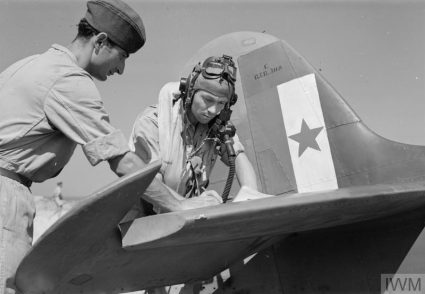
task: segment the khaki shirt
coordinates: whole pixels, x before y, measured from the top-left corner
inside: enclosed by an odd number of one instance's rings
[[[77,144],[81,145],[86,156],[92,165],[128,152],[128,146],[123,134],[110,125],[108,115],[103,106],[103,102],[90,74],[78,66],[76,58],[67,48],[59,45],[54,45],[49,50],[42,54],[29,57],[19,61],[12,65],[0,74],[0,167],[20,174],[36,182],[41,182],[57,175],[69,160],[74,151]]]

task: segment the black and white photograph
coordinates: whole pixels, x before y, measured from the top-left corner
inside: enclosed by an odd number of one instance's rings
[[[336,294],[340,293],[413,294],[425,293],[425,0],[23,0],[0,0],[0,294]]]

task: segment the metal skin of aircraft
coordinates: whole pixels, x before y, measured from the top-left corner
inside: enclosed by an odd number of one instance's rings
[[[247,154],[256,170],[262,192],[275,196],[199,209],[142,217],[129,222],[120,235],[114,226],[97,244],[77,243],[77,236],[86,241],[97,238],[62,233],[65,248],[57,248],[56,260],[35,259],[35,254],[42,252],[47,239],[61,228],[61,220],[46,232],[20,265],[17,274],[18,287],[26,293],[118,293],[210,279],[230,267],[230,278],[225,281],[217,279],[217,288],[200,290],[212,293],[381,293],[381,275],[398,273],[425,274],[422,233],[425,217],[425,147],[402,144],[382,138],[369,129],[317,70],[285,42],[267,34],[251,32],[238,32],[222,36],[205,45],[188,63],[182,76],[187,75],[191,65],[212,55],[230,55],[237,61],[238,77],[236,88],[238,99],[232,118]],[[221,172],[213,182],[212,188],[224,187],[225,176]],[[64,265],[72,263],[69,269],[57,273],[57,259]],[[82,214],[85,208],[83,204],[76,209]],[[245,259],[257,252],[253,258]],[[156,165],[148,173],[155,171]],[[78,256],[69,252],[78,252]]]

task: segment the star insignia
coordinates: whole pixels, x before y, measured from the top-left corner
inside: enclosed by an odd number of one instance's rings
[[[291,139],[299,143],[299,152],[298,154],[300,158],[301,156],[307,148],[311,148],[316,150],[321,151],[321,150],[316,140],[316,138],[323,128],[324,127],[321,127],[310,129],[304,119],[302,121],[301,129],[299,133],[289,136]]]

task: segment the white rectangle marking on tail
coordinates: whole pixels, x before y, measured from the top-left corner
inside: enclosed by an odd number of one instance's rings
[[[315,74],[310,74],[279,85],[277,87],[285,128],[298,191],[299,193],[333,189],[338,189],[337,180],[322,110],[315,78]]]

